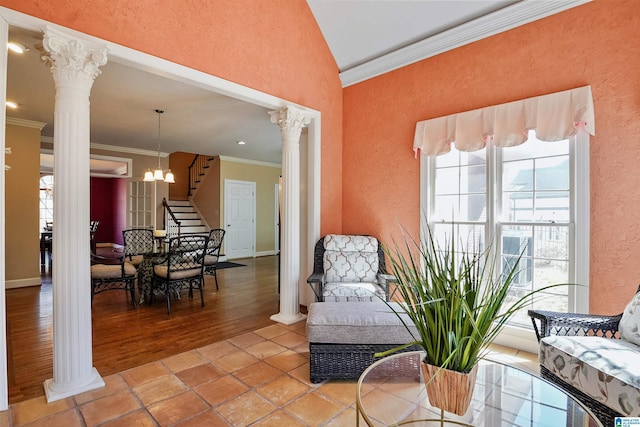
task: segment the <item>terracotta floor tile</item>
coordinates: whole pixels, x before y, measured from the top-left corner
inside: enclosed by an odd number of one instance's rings
[[[81,412],[88,427],[95,426],[122,416],[126,414],[134,411],[140,408],[138,401],[128,389],[121,391],[109,396],[104,397],[100,399],[94,400],[79,406]]]
[[[287,351],[278,354],[265,359],[266,362],[277,368],[283,370],[281,371],[287,372],[300,366],[308,362],[309,358],[287,349]]]
[[[287,405],[284,409],[288,412],[294,415],[310,426],[317,426],[333,418],[339,413],[346,409],[346,407],[328,398],[317,393],[309,393]]]
[[[349,408],[334,418],[322,427],[352,427],[356,425],[356,417],[357,413],[354,408]],[[360,416],[360,426],[366,426],[364,419]]]
[[[12,405],[11,415],[14,426],[20,426],[44,417],[60,412],[65,411],[74,407],[74,402],[73,398],[68,398],[57,401],[48,404],[44,396],[39,397],[35,398]]]
[[[288,348],[295,348],[299,346],[307,343],[307,339],[306,336],[301,335],[295,332],[288,332],[288,333],[275,337],[271,340],[274,342]]]
[[[192,391],[188,391],[150,406],[147,409],[160,426],[168,426],[188,419],[201,413],[209,410],[210,406],[196,394]]]
[[[319,392],[347,406],[350,406],[356,403],[357,380],[350,381],[346,380],[331,380],[321,385],[317,390]]]
[[[188,389],[186,385],[173,375],[166,375],[145,383],[135,387],[133,387],[133,391],[144,405],[147,406],[182,393]]]
[[[129,386],[134,387],[162,376],[163,376],[171,373],[161,362],[154,362],[130,369],[121,373],[122,378],[126,381]]]
[[[281,375],[280,377],[256,389],[257,392],[278,406],[282,406],[305,393],[309,391],[309,387],[296,379],[288,375]]]
[[[258,360],[257,358],[243,351],[236,351],[236,352],[227,354],[227,355],[221,357],[214,361],[215,365],[223,369],[227,372],[234,372],[245,367],[256,363]]]
[[[250,389],[232,376],[223,376],[225,377],[197,386],[193,390],[212,406],[215,406],[223,402],[236,397],[244,393]]]
[[[292,350],[308,358],[309,360],[309,346],[307,341],[306,341],[301,344],[292,348]]]
[[[296,368],[289,371],[288,370],[288,374],[294,377],[300,381],[306,384],[306,385],[315,387],[320,384],[311,383],[310,378],[310,363],[306,363]]]
[[[278,408],[258,394],[253,391],[250,391],[215,408],[216,412],[223,416],[232,426],[237,427],[246,426],[274,411]]]
[[[233,373],[233,376],[241,381],[251,387],[255,387],[274,379],[283,374],[282,371],[262,361],[255,364],[250,365]]]
[[[105,382],[105,387],[103,387],[76,395],[74,398],[77,404],[80,405],[89,401],[104,397],[118,392],[127,388],[128,386],[120,375],[116,374],[103,378]]]
[[[290,331],[294,331],[306,336],[306,317],[305,319],[296,323],[289,325],[281,325]]]
[[[271,339],[275,337],[286,333],[290,331],[285,325],[276,324],[269,326],[259,329],[253,332],[267,339]]]
[[[205,361],[202,355],[195,350],[185,352],[162,360],[162,363],[173,372],[176,373],[195,366],[200,365]]]
[[[221,416],[211,409],[207,411],[178,424],[174,427],[227,427],[230,425]]]
[[[186,385],[192,388],[196,386],[219,378],[225,374],[222,370],[218,368],[211,363],[204,363],[176,373],[175,375]]]
[[[80,415],[76,409],[71,409],[39,419],[25,426],[26,427],[84,427],[85,424],[83,423]]]
[[[254,345],[265,340],[265,338],[253,332],[249,332],[226,340],[239,348],[244,349]]]
[[[266,416],[266,417],[252,425],[252,427],[307,427],[307,425],[303,423],[299,420],[281,410],[277,411]],[[352,424],[351,427],[356,424]]]
[[[101,425],[100,427],[157,427],[156,423],[146,410],[140,409],[124,416],[113,420]]]
[[[378,389],[379,390],[374,390],[368,395],[367,402],[375,402],[375,404],[366,404],[363,409],[370,418],[378,420],[388,424],[389,423],[401,419],[416,406],[409,401],[401,398],[393,394],[387,393]]]
[[[226,341],[223,341],[215,343],[197,349],[196,351],[202,355],[206,359],[213,361],[230,353],[237,352],[238,348],[230,343]]]
[[[272,341],[263,341],[249,347],[245,348],[245,351],[250,354],[259,359],[267,358],[287,350],[288,349]]]

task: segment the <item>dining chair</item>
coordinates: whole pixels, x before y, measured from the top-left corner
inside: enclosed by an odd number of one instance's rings
[[[204,274],[208,274],[214,276],[217,291],[219,289],[216,271],[219,259],[221,246],[224,238],[225,233],[225,229],[212,229],[209,234],[209,238],[207,248],[204,259]]]
[[[145,255],[153,253],[154,238],[153,237],[153,230],[149,228],[132,228],[123,230],[124,253],[127,261],[134,265],[137,268],[141,263]]]
[[[124,290],[130,294],[133,307],[137,307],[135,295],[135,290],[134,285],[136,277],[136,268],[130,263],[125,261],[124,254],[118,252],[116,257],[106,257],[91,253],[91,305],[93,304],[94,296],[99,293],[111,290]]]
[[[167,305],[167,313],[171,314],[171,295],[179,294],[182,289],[189,288],[189,298],[193,298],[193,288],[200,289],[201,306],[204,307],[203,287],[204,283],[204,259],[209,236],[200,234],[198,235],[184,235],[170,238],[168,242],[168,250],[165,256],[158,259],[153,266],[153,274],[151,283],[150,304],[152,304],[158,290],[164,293]]]

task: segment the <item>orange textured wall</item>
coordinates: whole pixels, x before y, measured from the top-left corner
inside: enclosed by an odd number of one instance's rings
[[[590,310],[597,313],[619,313],[633,294],[640,280],[640,192],[637,170],[640,157],[640,45],[636,42],[640,29],[640,2],[633,0],[598,0],[428,59],[345,89],[344,93],[343,156],[343,232],[374,233],[385,239],[398,236],[399,222],[416,234],[419,228],[419,161],[413,158],[412,145],[416,121],[586,85],[592,85],[596,115],[596,136],[591,139],[591,219]]]
[[[340,212],[342,208],[342,149],[342,90],[336,64],[305,0],[226,0],[206,1],[184,0],[137,0],[133,1],[93,0],[0,0],[1,6],[31,15],[196,69],[321,111],[322,115],[322,188],[321,201],[324,209],[321,220],[323,232],[338,231],[342,228]]]

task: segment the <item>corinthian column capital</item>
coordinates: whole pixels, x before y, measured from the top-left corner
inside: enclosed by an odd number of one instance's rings
[[[277,110],[268,112],[271,117],[271,122],[279,126],[282,138],[285,142],[292,139],[298,142],[300,137],[301,131],[304,126],[310,123],[311,119],[310,117],[304,114],[304,111],[295,107],[289,105]]]
[[[39,47],[42,61],[51,69],[56,85],[67,82],[68,83],[82,84],[86,87],[91,87],[95,79],[101,72],[99,68],[107,63],[107,48],[104,46],[71,38],[65,34],[51,28],[47,28],[44,35],[43,42]]]

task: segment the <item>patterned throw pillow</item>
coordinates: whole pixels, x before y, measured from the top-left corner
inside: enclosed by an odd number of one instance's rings
[[[625,308],[619,324],[619,330],[621,338],[640,346],[640,292],[638,292]]]

